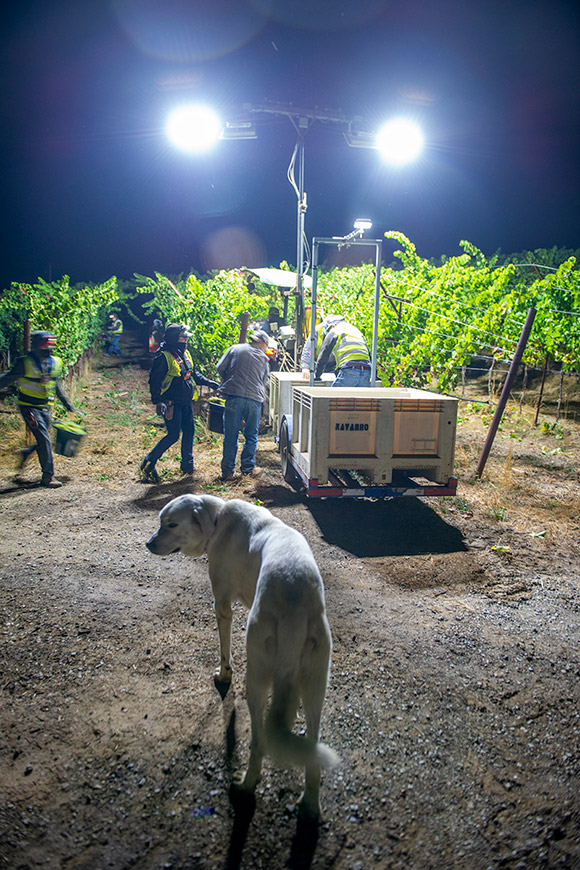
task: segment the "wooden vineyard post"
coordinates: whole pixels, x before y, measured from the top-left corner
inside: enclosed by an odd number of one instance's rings
[[[484,468],[508,399],[512,385],[516,377],[518,368],[522,358],[532,328],[536,313],[536,309],[530,308],[524,324],[508,374],[505,381],[498,405],[488,432],[484,446],[477,467],[476,476],[480,478]]]

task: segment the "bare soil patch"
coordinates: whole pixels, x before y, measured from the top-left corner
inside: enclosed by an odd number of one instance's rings
[[[485,406],[461,407],[457,446],[458,496],[446,500],[309,501],[284,483],[271,433],[262,435],[259,451],[262,478],[225,485],[218,479],[221,441],[199,426],[195,478],[182,477],[173,450],[162,465],[162,484],[153,487],[139,481],[139,462],[161,431],[148,400],[146,344],[132,336],[123,359],[96,358],[91,372],[75,385],[75,403],[86,410],[88,436],[76,458],[55,457],[63,488],[49,491],[34,486],[40,474],[33,458],[20,485],[14,484],[14,451],[23,444],[22,423],[11,404],[0,404],[2,533],[0,548],[1,665],[0,863],[8,868],[143,868],[404,868],[574,868],[580,864],[579,750],[580,602],[580,427],[569,415],[556,426],[551,416],[532,426],[533,411],[510,406],[481,481],[473,475],[491,416]],[[229,783],[248,755],[249,723],[244,696],[244,610],[236,608],[234,626],[234,682],[223,701],[211,680],[219,656],[206,560],[152,557],[143,544],[156,527],[158,510],[173,496],[190,490],[257,500],[307,537],[323,573],[334,648],[321,736],[341,755],[341,766],[323,777],[324,819],[316,832],[297,826],[295,804],[301,790],[301,772],[281,770],[266,762],[253,814],[234,809],[229,800]]]

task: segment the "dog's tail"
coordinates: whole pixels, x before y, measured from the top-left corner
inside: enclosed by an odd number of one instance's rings
[[[279,763],[285,766],[299,767],[318,762],[325,770],[334,767],[341,761],[336,752],[327,745],[293,733],[291,729],[294,722],[299,699],[297,690],[292,680],[286,680],[276,684],[270,708],[267,714],[265,723],[267,748],[270,755]]]

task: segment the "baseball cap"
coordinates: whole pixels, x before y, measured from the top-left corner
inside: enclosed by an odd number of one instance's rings
[[[270,336],[263,330],[258,329],[254,331],[250,337],[250,341],[255,342],[262,342],[268,345]]]

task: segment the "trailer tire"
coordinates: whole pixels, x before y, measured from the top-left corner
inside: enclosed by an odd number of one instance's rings
[[[287,420],[284,419],[281,426],[280,433],[280,443],[281,470],[285,481],[294,486],[298,484],[300,479],[293,467],[288,457],[291,447],[291,441],[290,428]]]

